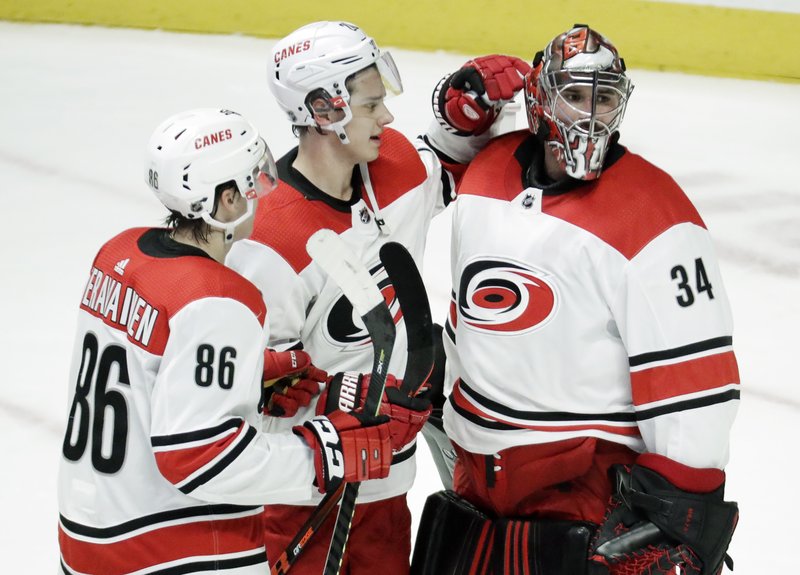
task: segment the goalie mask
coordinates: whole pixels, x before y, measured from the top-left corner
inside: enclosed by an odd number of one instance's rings
[[[255,199],[272,191],[277,184],[277,170],[272,156],[265,142],[251,124],[236,112],[217,109],[197,109],[172,116],[156,128],[148,144],[145,177],[149,187],[166,207],[188,219],[201,218],[211,226],[223,230],[226,242],[231,241],[236,227],[251,216],[255,208]],[[217,185],[234,181],[239,191],[247,201],[247,212],[232,222],[221,222],[213,218]]]
[[[352,118],[352,112],[349,106],[350,95],[346,86],[347,79],[362,70],[375,65],[388,94],[395,95],[402,93],[402,85],[398,71],[390,54],[380,50],[373,39],[365,34],[358,26],[345,22],[325,22],[311,23],[300,28],[278,42],[273,49],[268,65],[268,84],[279,105],[293,125],[315,127],[335,132],[341,142],[350,143],[343,128]],[[341,118],[321,127],[314,119],[315,112],[340,112]]]
[[[592,180],[599,177],[612,135],[618,131],[633,87],[626,75],[624,62],[611,42],[585,25],[576,24],[572,29],[552,40],[543,52],[537,54],[525,82],[525,98],[530,130],[550,146],[557,160],[568,176],[583,180]]]

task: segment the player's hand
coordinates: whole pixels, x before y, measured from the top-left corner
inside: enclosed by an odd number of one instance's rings
[[[300,407],[308,406],[313,398],[320,393],[320,382],[324,382],[327,378],[326,372],[313,366],[310,356],[306,352],[299,350],[295,351],[277,352],[266,349],[264,359],[263,387],[261,411],[266,414],[277,417],[293,417]]]
[[[494,54],[469,60],[456,72],[442,79],[434,90],[432,105],[436,117],[442,125],[456,131],[460,135],[480,135],[490,128],[503,106],[514,98],[523,86],[523,78],[531,68],[524,60],[511,56]]]
[[[293,427],[293,432],[302,437],[313,451],[317,485],[321,493],[334,490],[343,482],[356,482],[387,477],[391,468],[392,453],[388,417],[368,418],[359,413],[349,413],[337,410],[326,416],[316,416],[302,425]]]
[[[398,451],[414,439],[431,414],[431,405],[429,400],[417,397],[410,397],[400,389],[402,381],[389,374],[387,377],[379,413],[389,417],[390,434],[393,450]],[[354,372],[340,372],[329,378],[326,388],[321,395],[317,407],[317,413],[330,413],[335,410],[350,411],[360,411],[365,401],[371,376]]]

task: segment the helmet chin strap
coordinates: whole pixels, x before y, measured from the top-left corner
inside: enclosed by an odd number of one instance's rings
[[[255,207],[255,202],[251,199],[246,200],[247,208],[245,212],[238,218],[230,222],[221,222],[213,218],[210,213],[204,212],[201,217],[207,224],[213,228],[220,230],[223,234],[225,244],[229,244],[233,242],[236,228],[253,214]]]

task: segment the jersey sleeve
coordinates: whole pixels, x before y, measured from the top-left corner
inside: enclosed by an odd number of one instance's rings
[[[231,298],[210,297],[197,300],[184,307],[170,319],[170,337],[164,352],[152,394],[151,443],[157,465],[162,475],[184,493],[205,501],[244,504],[274,503],[310,496],[314,474],[313,454],[300,438],[288,433],[267,435],[259,432],[260,416],[257,411],[263,364],[264,333],[259,322],[247,306]]]
[[[301,342],[301,333],[306,320],[306,310],[312,299],[299,275],[287,261],[267,245],[249,240],[243,240],[235,243],[226,259],[226,265],[241,274],[255,285],[260,290],[266,306],[270,329],[268,346],[279,351],[296,348]]]
[[[690,466],[724,468],[729,452],[729,434],[739,403],[739,374],[732,346],[732,319],[728,300],[710,236],[704,227],[691,223],[684,223],[670,227],[650,242],[630,260],[615,305],[619,331],[628,352],[632,398],[640,430],[647,449]]]

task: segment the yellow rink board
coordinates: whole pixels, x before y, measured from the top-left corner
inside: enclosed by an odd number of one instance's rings
[[[800,14],[781,13],[635,0],[424,0],[343,2],[311,0],[278,1],[260,0],[0,0],[0,19],[16,21],[78,23],[125,27],[211,33],[237,33],[275,39],[306,23],[317,20],[340,19],[356,22],[383,45],[422,50],[442,50],[471,54],[506,52],[528,59],[552,37],[575,23],[588,23],[615,42],[630,67],[687,72],[698,74],[800,82]]]

